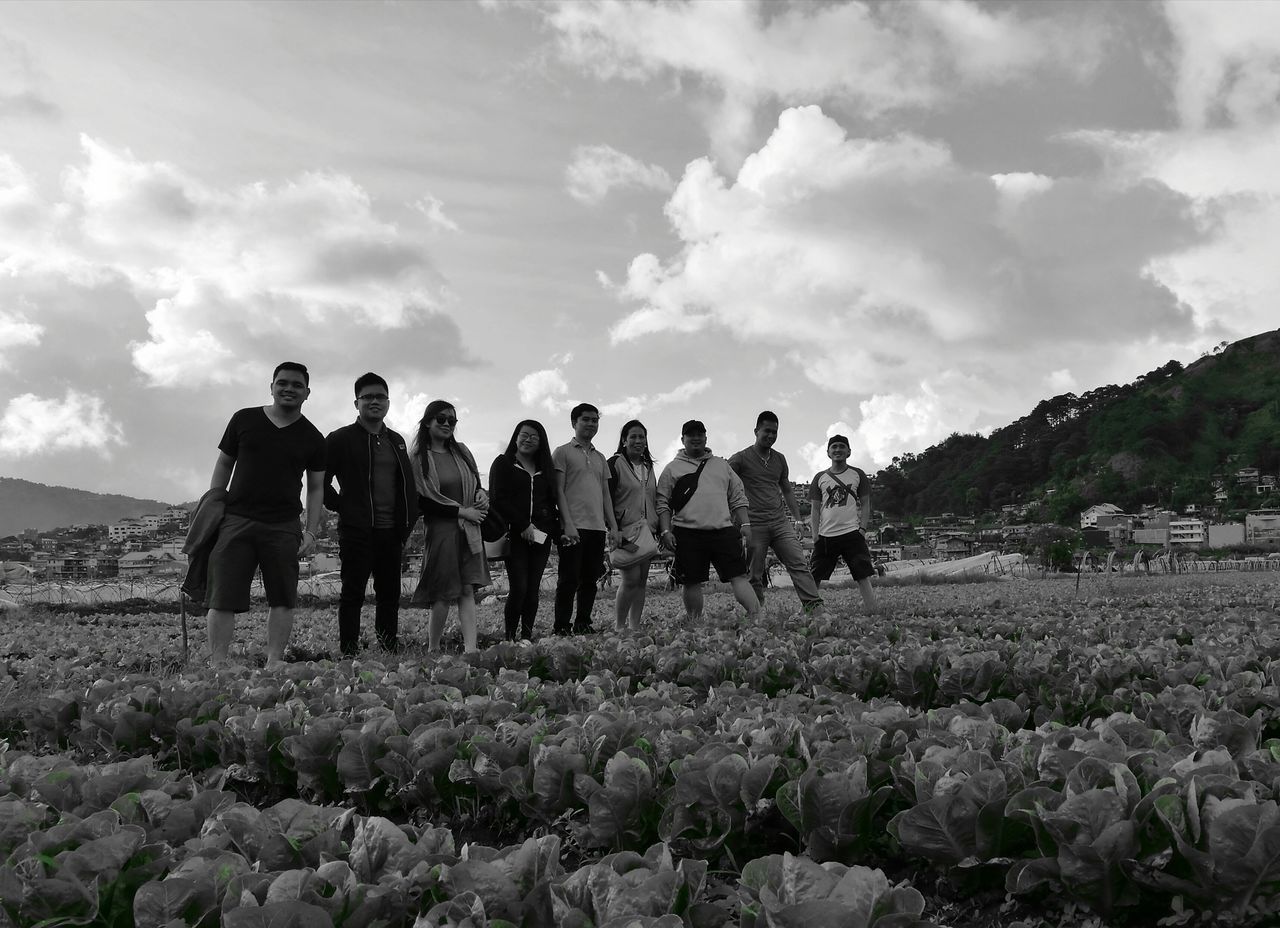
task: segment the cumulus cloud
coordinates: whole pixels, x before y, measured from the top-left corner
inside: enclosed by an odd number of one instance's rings
[[[9,350],[33,347],[39,344],[44,332],[44,327],[28,320],[23,313],[0,310],[0,371],[5,367],[5,353]]]
[[[601,405],[601,413],[605,416],[624,416],[628,418],[638,417],[643,412],[657,409],[665,406],[682,404],[709,389],[712,383],[711,378],[701,378],[683,382],[671,390],[656,394],[644,394],[631,396]]]
[[[92,451],[109,457],[113,446],[125,444],[122,426],[108,411],[102,397],[68,389],[62,399],[26,393],[10,399],[0,417],[0,457],[13,459],[66,451]]]
[[[1184,343],[1199,334],[1191,312],[1149,270],[1160,258],[1201,240],[1186,198],[1150,181],[981,174],[956,163],[945,144],[907,134],[872,139],[851,137],[816,106],[784,111],[769,141],[747,157],[735,177],[725,177],[708,158],[691,162],[665,208],[682,246],[672,258],[638,255],[614,293],[634,306],[611,330],[615,343],[670,333],[723,332],[743,341],[770,344],[804,370],[810,381],[835,392],[872,397],[861,406],[866,451],[880,464],[891,449],[921,446],[955,431],[991,428],[1024,411],[1026,382],[1048,370],[1093,370],[1136,344]]]
[[[535,371],[525,375],[516,385],[522,403],[526,406],[541,406],[552,412],[568,407],[565,400],[569,390],[568,384],[559,368],[553,368]]]
[[[669,192],[674,185],[671,176],[660,166],[647,164],[608,145],[592,145],[577,147],[565,174],[568,194],[580,202],[589,205],[599,204],[614,188],[638,188]]]
[[[1073,74],[1088,73],[1097,59],[1098,37],[1080,26],[1029,14],[1026,8],[990,9],[958,0],[880,4],[853,2],[837,4],[695,3],[634,4],[602,0],[565,0],[540,8],[556,34],[562,58],[601,77],[643,81],[669,74],[706,88],[717,101],[707,120],[717,154],[733,162],[754,129],[754,110],[760,102],[807,103],[839,98],[872,116],[904,110],[932,107],[966,89],[1007,83],[1046,68]]]
[[[10,37],[0,34],[0,119],[19,116],[48,118],[57,116],[60,110],[46,95],[42,88],[43,80],[26,45]]]
[[[473,364],[454,321],[443,311],[448,291],[430,258],[423,236],[446,219],[437,202],[420,227],[399,226],[380,218],[367,191],[346,176],[313,171],[276,185],[257,183],[230,189],[213,188],[171,164],[146,161],[87,137],[80,138],[84,161],[63,171],[61,200],[41,203],[29,179],[11,159],[0,160],[0,244],[7,246],[2,268],[17,276],[57,276],[91,286],[123,278],[145,306],[147,334],[130,345],[134,365],[152,385],[227,383],[270,364],[280,356],[296,356],[318,367],[343,364],[352,354],[373,353],[390,364],[412,362],[415,343],[434,345],[433,363],[444,367]]]

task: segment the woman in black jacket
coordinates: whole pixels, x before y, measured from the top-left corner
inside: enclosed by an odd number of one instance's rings
[[[489,471],[490,503],[509,526],[509,548],[506,563],[510,591],[505,605],[506,636],[508,640],[531,640],[538,606],[540,586],[553,541],[560,533],[560,507],[555,470],[545,428],[535,420],[523,420],[516,426],[506,450],[495,459]]]

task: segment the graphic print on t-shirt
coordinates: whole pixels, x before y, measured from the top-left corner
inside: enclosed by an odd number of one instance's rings
[[[842,507],[849,504],[851,497],[848,487],[840,484],[823,487],[824,497],[823,504],[824,508],[833,508]]]

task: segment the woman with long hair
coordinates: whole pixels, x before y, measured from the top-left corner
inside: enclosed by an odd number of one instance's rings
[[[412,463],[427,535],[422,570],[412,603],[430,607],[429,650],[438,651],[451,604],[456,604],[466,652],[477,651],[476,590],[490,583],[480,530],[490,503],[481,486],[474,459],[468,448],[454,438],[458,421],[455,407],[447,401],[435,400],[428,404],[420,421],[413,446]]]
[[[654,464],[647,444],[647,429],[640,421],[632,419],[622,426],[616,454],[609,458],[609,486],[615,517],[624,546],[634,544],[645,529],[656,539],[658,524],[656,509],[656,477]],[[620,568],[621,578],[615,601],[615,624],[618,631],[639,628],[645,602],[651,556]]]
[[[538,608],[541,580],[547,564],[553,541],[560,534],[558,483],[545,427],[536,420],[526,419],[517,424],[505,451],[496,457],[489,471],[491,506],[501,515],[508,526],[509,545],[506,561],[509,591],[504,610],[506,637],[511,641],[532,639],[534,622]]]

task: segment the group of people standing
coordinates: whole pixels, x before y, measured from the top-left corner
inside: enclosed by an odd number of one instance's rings
[[[583,402],[571,409],[572,438],[554,449],[541,422],[523,419],[489,469],[486,491],[472,452],[456,438],[458,410],[444,399],[427,404],[411,444],[384,423],[391,398],[386,380],[371,371],[354,381],[356,420],[324,437],[300,412],[310,394],[308,370],[298,362],[283,362],[273,371],[271,405],[238,410],[223,433],[210,487],[197,507],[187,545],[193,572],[207,577],[208,629],[213,661],[226,661],[237,613],[248,611],[253,574],[260,569],[269,608],[267,662],[283,660],[297,599],[298,560],[314,551],[323,506],[337,513],[342,585],[338,613],[339,646],[344,655],[358,651],[361,609],[371,576],[375,594],[374,634],[384,649],[397,650],[403,547],[421,515],[426,539],[422,570],[411,603],[431,609],[427,646],[438,651],[450,610],[457,611],[465,651],[477,650],[476,592],[491,582],[483,528],[506,528],[502,547],[510,590],[503,610],[507,639],[532,640],[542,579],[554,544],[559,553],[552,633],[559,635],[590,633],[598,583],[610,563],[622,573],[613,608],[617,630],[641,626],[650,564],[662,552],[669,554],[690,620],[703,613],[702,585],[713,567],[752,619],[763,604],[769,550],[785,565],[806,614],[824,609],[818,586],[844,558],[870,611],[879,609],[869,579],[875,572],[862,530],[870,519],[870,496],[866,473],[848,465],[849,439],[832,435],[827,447],[832,466],[815,476],[809,491],[815,555],[809,564],[794,528],[800,517],[784,455],[772,449],[778,433],[778,416],[766,411],[757,418],[754,443],[726,460],[709,451],[704,423],[692,419],[682,425],[682,451],[658,474],[643,423],[633,419],[621,428],[616,452],[607,458],[593,443],[601,422],[598,407]],[[298,497],[305,474],[306,504]]]

